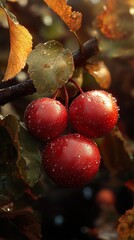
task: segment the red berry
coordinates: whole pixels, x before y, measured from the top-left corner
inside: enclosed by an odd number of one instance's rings
[[[42,140],[47,140],[55,138],[59,136],[65,129],[67,125],[67,113],[66,109],[59,101],[49,98],[41,98],[30,103],[27,108],[26,108],[24,117],[26,126],[29,131],[36,137]]]
[[[94,91],[89,91],[79,95],[72,103],[70,106],[69,111],[70,120],[74,129],[85,136],[92,138],[100,137],[110,132],[115,125],[118,119],[118,106],[117,106],[115,98],[111,97],[113,96],[107,92],[99,90],[92,90]]]
[[[68,135],[62,136],[58,138],[47,144],[44,150],[42,155],[44,168],[49,176],[57,183],[65,187],[80,187],[88,183],[95,176],[98,171],[100,163],[100,155],[99,150],[96,144],[91,140],[84,137],[79,134],[70,134]]]

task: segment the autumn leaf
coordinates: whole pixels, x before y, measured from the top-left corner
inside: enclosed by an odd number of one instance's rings
[[[1,4],[2,5],[0,5],[5,12],[6,14],[9,26],[10,36],[10,52],[8,60],[8,63],[4,78],[5,81],[12,78],[18,73],[20,72],[22,68],[24,68],[28,56],[32,49],[32,37],[28,30],[23,26],[18,23],[16,17],[10,12]]]
[[[68,5],[67,4],[66,0],[44,0],[45,3],[56,13],[60,16],[60,17],[72,31],[77,31],[81,26],[82,18],[82,14],[80,12],[72,11],[72,7]]]
[[[103,61],[98,61],[100,62],[91,63],[87,63],[85,66],[85,68],[88,72],[90,74],[94,77],[96,81],[100,86],[101,87],[105,89],[109,88],[109,87],[111,83],[111,76],[110,72],[107,67]]]
[[[133,179],[134,175],[134,163],[133,154],[130,149],[129,149],[127,144],[127,140],[123,138],[122,134],[119,130],[118,127],[115,127],[109,134],[105,136],[99,144],[100,149],[102,157],[103,160],[105,165],[113,175],[115,175],[121,179],[126,182],[127,180],[132,179]]]
[[[97,25],[101,32],[108,38],[115,40],[123,39],[128,36],[128,31],[126,27],[125,29],[125,25],[122,18],[121,17],[121,21],[119,20],[121,15],[122,15],[123,9],[123,7],[120,8],[120,3],[122,6],[122,0],[119,1],[115,0],[108,0],[106,6],[105,4],[103,12],[97,17]],[[120,22],[122,21],[123,23]],[[124,3],[125,5],[125,2]]]
[[[119,236],[118,240],[133,240],[134,238],[134,208],[131,209],[126,211],[124,215],[121,216],[119,220],[119,224],[117,229]]]

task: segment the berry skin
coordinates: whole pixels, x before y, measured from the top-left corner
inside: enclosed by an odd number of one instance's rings
[[[24,118],[25,123],[27,128],[31,133],[32,134],[39,139],[46,141],[47,140],[53,139],[59,136],[65,129],[67,125],[67,118],[68,118],[66,109],[59,101],[49,98],[40,98],[42,99],[35,100],[29,104],[25,111]]]
[[[69,114],[70,120],[74,129],[81,134],[87,137],[92,138],[100,137],[105,135],[110,132],[115,125],[118,119],[118,106],[117,106],[115,98],[111,97],[113,96],[107,92],[100,90],[92,90],[94,91],[89,91],[79,95],[71,104],[69,110]]]
[[[91,140],[84,137],[79,134],[70,134],[68,135],[62,136],[54,140],[46,145],[42,154],[43,164],[44,169],[50,178],[52,178],[54,182],[55,182],[64,187],[81,187],[89,182],[95,176],[98,171],[100,163],[100,155],[99,150],[96,144]]]

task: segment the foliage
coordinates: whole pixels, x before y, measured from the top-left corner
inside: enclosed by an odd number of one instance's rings
[[[19,24],[15,16],[9,11],[7,9],[3,4],[4,3],[0,2],[0,6],[4,11],[6,15],[8,21],[10,33],[10,52],[8,62],[7,69],[5,73],[4,80],[7,80],[12,78],[23,68],[24,68],[26,61],[28,55],[32,49],[32,37],[27,29],[23,26]]]
[[[123,138],[122,134],[117,127],[113,129],[110,134],[109,134],[103,138],[100,144],[101,154],[102,152],[102,157],[106,166],[110,171],[112,174],[117,175],[120,177],[118,178],[122,178],[125,180],[123,181],[133,178],[134,174],[134,161],[133,154],[127,146],[127,141]]]
[[[96,82],[100,85],[101,88],[108,89],[110,87],[111,81],[111,75],[107,67],[103,61],[97,61],[99,62],[95,62],[87,63],[85,67],[89,74],[90,74],[94,77]]]
[[[101,12],[95,17],[92,31],[88,25],[83,35],[81,26],[82,24],[82,12],[84,18],[84,12],[79,1],[75,2],[79,7],[80,11],[73,11],[71,6],[64,0],[44,0],[39,3],[40,9],[28,8],[27,13],[31,11],[38,23],[39,11],[41,13],[40,17],[45,23],[40,31],[38,26],[29,28],[32,21],[27,24],[27,28],[20,24],[15,15],[11,12],[18,11],[17,17],[20,10],[13,10],[13,5],[19,3],[19,0],[0,0],[0,9],[2,13],[0,17],[4,14],[7,20],[9,28],[10,45],[10,49],[6,71],[2,77],[4,82],[12,78],[16,85],[12,85],[12,80],[4,85],[0,84],[0,95],[3,91],[3,89],[7,91],[3,98],[7,97],[7,93],[12,95],[12,89],[19,92],[15,86],[20,86],[16,80],[18,72],[23,75],[28,73],[38,94],[25,99],[21,99],[11,105],[12,109],[15,103],[19,111],[17,112],[18,116],[11,115],[3,116],[0,108],[0,217],[0,222],[1,226],[8,225],[9,229],[14,229],[15,239],[23,239],[25,238],[33,240],[41,239],[41,231],[40,226],[37,222],[32,208],[19,207],[19,201],[23,201],[27,207],[27,198],[33,199],[30,201],[35,201],[44,194],[44,185],[51,184],[45,175],[45,181],[44,181],[40,151],[46,143],[39,142],[28,132],[21,118],[23,106],[27,105],[30,100],[36,98],[41,95],[46,96],[50,96],[54,95],[68,106],[81,89],[91,90],[96,88],[109,90],[116,72],[113,71],[113,66],[109,59],[118,58],[116,63],[121,62],[123,69],[127,63],[129,65],[127,75],[129,75],[129,70],[133,68],[134,40],[134,26],[133,22],[134,14],[134,0],[111,0],[106,1]],[[121,186],[125,186],[134,192],[134,151],[129,145],[129,140],[122,125],[122,120],[119,119],[119,127],[115,127],[109,134],[99,139],[95,139],[100,149],[104,168],[110,175],[109,179],[114,176]],[[134,209],[130,209],[119,220],[118,232],[119,234],[119,239],[126,240],[133,239],[134,231],[134,221],[133,217],[134,213]],[[80,66],[76,66],[74,59],[77,55],[82,57],[87,55],[86,51],[82,44],[89,35],[96,36],[98,40],[99,50],[99,55],[82,62]],[[78,53],[73,53],[69,50],[71,45],[72,49],[76,49],[74,35],[78,41],[79,49]],[[92,8],[88,14],[89,20],[93,23],[92,16]],[[55,14],[48,10],[49,6],[61,19],[57,20]],[[6,233],[2,233],[2,226],[0,232],[0,236],[7,238]],[[54,32],[58,40],[50,40],[54,34],[49,34]],[[70,34],[64,25],[67,25],[74,34]],[[126,95],[133,96],[133,88]],[[70,79],[74,79],[78,89],[70,80]],[[49,40],[44,43],[44,34]],[[122,92],[125,92],[126,85],[124,83]],[[118,71],[118,79],[123,77]],[[102,178],[103,172],[100,170],[99,174]],[[38,33],[42,34],[40,38],[37,37]],[[75,32],[79,30],[79,37]],[[58,27],[61,28],[59,35],[58,31]],[[32,45],[36,46],[32,51]],[[1,65],[1,70],[0,75],[3,70]],[[20,72],[23,68],[25,72]],[[85,20],[83,17],[83,26]],[[30,7],[31,1],[28,2]],[[45,16],[48,17],[46,22]],[[70,42],[73,42],[72,46]]]
[[[29,67],[28,71],[31,78],[39,94],[45,93],[46,94],[51,93],[49,94],[55,93],[56,89],[60,88],[67,82],[69,78],[71,78],[73,74],[74,68],[73,58],[71,53],[68,49],[64,49],[62,45],[58,42],[53,40],[54,41],[49,41],[44,44],[38,44],[29,56],[27,62]]]
[[[72,8],[68,5],[67,4],[65,0],[54,1],[48,0],[44,0],[48,5],[48,6],[52,8],[54,12],[56,12],[61,18],[68,26],[72,31],[76,31],[81,27],[82,15],[82,14],[78,12],[72,11]]]
[[[125,214],[120,217],[119,221],[118,230],[119,236],[119,240],[133,240],[134,234],[134,208],[131,209],[125,212]]]

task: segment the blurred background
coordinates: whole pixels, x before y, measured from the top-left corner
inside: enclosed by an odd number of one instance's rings
[[[114,177],[106,166],[102,161],[101,169],[95,179],[89,184],[81,189],[63,189],[50,183],[46,186],[46,192],[43,197],[38,200],[33,206],[39,217],[41,222],[43,239],[48,240],[81,240],[92,239],[115,240],[119,238],[116,230],[118,222],[118,218],[128,209],[132,208],[133,204],[133,193],[123,184],[119,178]],[[108,91],[112,93],[117,99],[118,104],[120,107],[120,117],[118,122],[118,126],[127,141],[128,148],[134,153],[134,5],[133,1],[122,0],[113,1],[113,10],[109,4],[109,1],[97,0],[83,0],[79,1],[73,0],[69,0],[68,3],[76,10],[81,12],[83,16],[82,26],[78,33],[81,42],[84,43],[94,35],[98,40],[100,52],[97,57],[98,62],[104,62],[101,66],[102,76],[108,81]],[[57,40],[73,52],[77,51],[79,47],[78,42],[74,35],[69,30],[58,16],[51,11],[42,1],[34,0],[18,0],[18,2],[8,4],[9,8],[16,16],[19,22],[29,30],[33,37],[33,45],[35,46],[41,42],[45,42],[52,39]],[[6,69],[9,50],[9,34],[6,19],[1,10],[0,13],[0,82]],[[8,113],[13,113],[22,121],[24,110],[28,103],[36,95],[20,99],[20,101],[15,101],[11,104],[7,104],[1,108],[1,112],[4,116]],[[86,91],[93,89],[100,89],[102,88],[95,79],[93,75],[84,71],[82,74],[82,88]],[[17,81],[22,81],[28,79],[27,67],[16,76]],[[104,22],[100,19],[97,25],[98,16],[106,10],[106,19],[104,14]],[[110,25],[113,19],[116,21],[116,25]],[[108,25],[110,29],[105,29],[105,21]],[[121,33],[118,37],[117,33]]]

